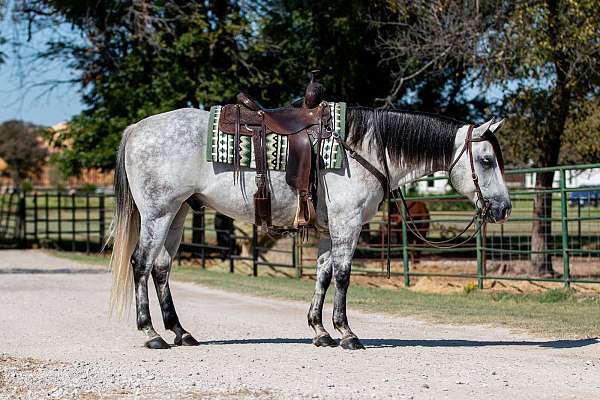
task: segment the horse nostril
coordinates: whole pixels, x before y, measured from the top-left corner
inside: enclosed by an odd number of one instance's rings
[[[506,205],[502,208],[501,213],[501,219],[506,220],[509,216],[512,208],[511,205]]]

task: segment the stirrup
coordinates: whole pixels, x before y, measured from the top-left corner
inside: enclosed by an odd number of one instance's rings
[[[303,195],[299,194],[297,196],[297,207],[296,214],[294,220],[293,227],[297,229],[314,225],[316,218],[316,212],[313,205],[312,200],[308,194]]]

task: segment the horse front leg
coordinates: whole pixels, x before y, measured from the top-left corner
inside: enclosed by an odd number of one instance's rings
[[[319,255],[317,261],[315,290],[312,302],[308,314],[308,323],[315,333],[312,343],[318,347],[334,347],[338,345],[336,341],[332,339],[330,335],[324,327],[322,321],[322,311],[326,293],[331,282],[332,276],[331,247],[331,240],[328,236],[320,239],[319,244]]]
[[[346,307],[347,292],[350,283],[351,265],[353,255],[361,230],[361,224],[347,224],[342,231],[336,232],[332,231],[332,255],[331,259],[333,268],[333,275],[336,289],[334,297],[333,322],[334,328],[341,333],[342,337],[340,344],[342,348],[353,350],[364,348],[357,336],[351,331],[348,321]]]

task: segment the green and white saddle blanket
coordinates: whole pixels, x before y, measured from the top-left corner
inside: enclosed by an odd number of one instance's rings
[[[218,130],[221,106],[213,106],[210,111],[208,128],[207,151],[207,160],[213,162],[233,164],[234,158],[234,135],[226,134]],[[267,146],[267,164],[269,170],[286,170],[288,150],[288,140],[286,136],[275,134],[266,134]],[[321,156],[326,169],[338,169],[342,167],[343,159],[343,150],[333,136],[321,141]],[[343,140],[346,136],[346,103],[341,102],[335,103],[330,101],[329,105],[333,118],[333,129]],[[240,136],[240,165],[251,168],[255,168],[252,140],[252,136]]]

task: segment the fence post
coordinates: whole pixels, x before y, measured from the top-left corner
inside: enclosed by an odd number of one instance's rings
[[[197,249],[196,245],[202,247],[203,221],[203,216],[202,212],[193,211],[192,216],[192,225],[191,229],[192,235],[191,241],[193,250]],[[198,257],[199,253],[195,251],[192,251],[192,257]]]
[[[300,238],[300,243],[298,246],[298,242],[297,235],[295,234],[293,235],[292,236],[292,261],[293,267],[295,271],[295,277],[299,279],[302,275],[301,267],[299,266],[298,259],[298,254],[299,250],[302,245],[302,238]]]
[[[44,203],[45,224],[45,239],[49,241],[50,239],[50,232],[49,225],[50,221],[49,204],[49,193],[45,192],[44,200],[45,204]]]
[[[58,211],[57,215],[58,237],[59,246],[63,245],[62,244],[62,193],[59,191],[57,195],[57,207]]]
[[[232,223],[231,227],[229,229],[229,261],[229,271],[230,273],[234,273],[235,267],[234,261],[235,241],[235,225]]]
[[[476,236],[476,245],[477,265],[477,269],[476,273],[477,277],[477,285],[478,289],[483,289],[484,285],[483,278],[484,273],[483,268],[484,260],[483,237],[483,228],[481,224],[484,222],[479,218],[477,218],[477,226],[478,232]]]
[[[99,230],[100,248],[102,248],[105,242],[106,232],[105,233],[106,228],[105,223],[105,196],[104,192],[101,192],[99,198],[99,217],[98,215],[99,223]]]
[[[298,246],[298,250],[297,261],[299,270],[298,271],[298,278],[300,278],[300,280],[303,276],[303,245],[302,242],[300,246]]]
[[[72,230],[71,235],[71,247],[72,251],[76,251],[76,244],[75,246],[76,238],[76,231],[75,227],[76,213],[76,206],[75,201],[76,203],[75,193],[71,193],[71,226]]]
[[[3,217],[4,213],[4,206],[6,202],[6,195],[4,195],[0,194],[0,233],[2,233],[2,222],[4,221]]]
[[[86,191],[85,197],[86,209],[86,254],[88,254],[89,256],[90,250],[90,199],[89,192]]]
[[[3,235],[8,237],[9,229],[11,228],[10,224],[11,216],[13,208],[13,199],[16,193],[12,191],[9,195],[8,201],[6,204],[6,210],[5,214],[4,223]],[[13,235],[15,240],[19,239],[17,228],[18,220],[13,227]]]
[[[21,248],[26,248],[27,244],[26,216],[26,198],[25,200],[26,193],[24,192],[19,195],[18,210],[18,222],[17,237],[20,242]]]
[[[405,287],[409,287],[410,285],[409,255],[408,250],[408,234],[407,230],[406,219],[408,218],[407,211],[402,205],[400,208],[402,216],[402,238],[403,260],[403,278]],[[389,217],[389,211],[388,209],[388,219]]]
[[[258,274],[258,247],[257,232],[257,228],[255,224],[253,224],[252,227],[252,261],[253,275],[255,278]]]
[[[33,217],[34,219],[34,223],[33,228],[34,226],[34,233],[33,231],[34,236],[34,240],[37,245],[38,241],[38,196],[37,192],[34,192],[33,197],[33,201],[34,213]]]
[[[581,250],[582,248],[581,224],[581,204],[579,200],[577,202],[577,237],[578,249]]]
[[[206,229],[205,208],[203,207],[200,211],[201,225],[200,238],[200,246],[201,264],[201,268],[204,269],[206,268],[206,258],[205,245]]]
[[[566,180],[566,174],[564,169],[560,169],[560,184],[561,206],[561,221],[562,227],[561,231],[562,241],[563,273],[564,287],[569,289],[571,279],[570,272],[570,268],[568,248],[568,218],[567,203]]]

